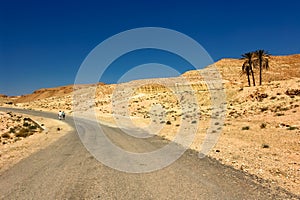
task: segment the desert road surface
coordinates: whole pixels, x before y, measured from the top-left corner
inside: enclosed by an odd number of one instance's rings
[[[106,166],[94,158],[86,149],[81,142],[76,131],[72,117],[67,116],[66,122],[74,127],[74,131],[69,133],[50,145],[43,149],[22,160],[11,168],[0,175],[0,198],[5,200],[12,199],[118,199],[226,199],[287,199],[298,198],[279,188],[275,189],[271,189],[264,184],[260,184],[249,175],[225,166],[209,158],[199,159],[197,152],[188,150],[176,161],[172,164],[160,170],[148,173],[127,173],[116,170]],[[103,126],[106,135],[116,144],[125,150],[138,152],[147,151],[158,148],[166,144],[166,141],[158,137],[154,137],[145,139],[137,139],[127,135],[119,129]],[[5,108],[0,108],[0,111],[11,111],[51,118],[58,118],[55,114],[43,112]],[[85,131],[92,131],[94,127],[90,127]]]

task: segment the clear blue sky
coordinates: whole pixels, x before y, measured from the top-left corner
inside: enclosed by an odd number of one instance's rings
[[[166,1],[159,0],[113,1],[68,1],[64,0],[40,1],[27,0],[23,1],[12,0],[8,1],[0,0],[0,90],[0,94],[15,95],[30,93],[36,89],[64,85],[73,84],[78,69],[88,53],[102,41],[115,34],[129,29],[141,27],[162,27],[176,30],[185,34],[199,42],[208,52],[215,61],[225,57],[232,57],[239,58],[242,53],[258,49],[264,49],[275,55],[283,55],[300,53],[300,2],[296,0],[274,1],[263,1],[257,0],[247,1],[181,1],[170,0]],[[118,69],[111,69],[101,81],[112,83],[116,81],[122,73],[126,72],[126,67],[120,68],[121,64]],[[147,58],[151,53],[144,55],[138,52],[135,58],[144,59],[147,63]],[[183,72],[189,69],[188,65],[183,64],[179,71]]]

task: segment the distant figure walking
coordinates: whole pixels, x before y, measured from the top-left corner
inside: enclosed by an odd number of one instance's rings
[[[62,119],[66,120],[65,119],[65,113],[66,112],[62,111]]]
[[[63,113],[64,112],[60,111],[58,113],[58,118],[60,121],[63,117]]]

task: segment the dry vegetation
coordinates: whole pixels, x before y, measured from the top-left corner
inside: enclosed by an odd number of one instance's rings
[[[34,134],[34,133],[38,133],[42,131],[43,129],[42,127],[30,118],[26,117],[22,115],[9,112],[8,113],[0,112],[0,119],[1,123],[0,128],[0,141],[2,145],[9,144],[30,136]]]

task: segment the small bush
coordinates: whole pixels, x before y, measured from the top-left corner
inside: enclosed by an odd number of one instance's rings
[[[32,134],[28,131],[30,130],[26,128],[22,128],[19,132],[15,133],[15,136],[18,137],[23,137],[24,138],[29,136]]]
[[[267,124],[266,123],[262,123],[260,126],[261,130],[262,129],[266,128]]]
[[[3,138],[10,138],[10,134],[8,133],[4,133],[0,136]]]
[[[267,111],[268,109],[268,107],[262,107],[261,110],[261,112]]]
[[[267,144],[262,144],[262,148],[268,148],[271,147]]]
[[[32,125],[28,127],[30,128],[28,129],[32,130],[37,129],[37,126],[36,125]]]
[[[242,127],[242,130],[249,130],[251,128],[249,126],[246,126]]]
[[[28,127],[30,124],[28,122],[24,122],[23,125],[24,127]]]
[[[290,109],[288,107],[284,107],[279,110],[281,111],[286,111]]]
[[[171,125],[171,121],[167,121],[166,123],[167,125]]]
[[[286,129],[289,130],[297,130],[299,128],[297,127],[290,126]]]
[[[15,128],[10,128],[9,133],[15,133]]]
[[[62,130],[58,127],[57,130],[58,131]]]

